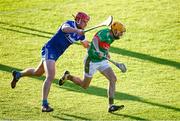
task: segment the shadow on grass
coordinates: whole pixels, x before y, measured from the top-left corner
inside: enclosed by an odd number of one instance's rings
[[[121,54],[122,55],[131,57],[140,59],[149,61],[159,64],[170,66],[174,67],[178,69],[180,69],[180,63],[175,61],[167,60],[169,59],[164,59],[156,57],[155,57],[145,54],[140,53],[127,50],[119,48],[113,47],[111,47],[110,50],[111,53]]]
[[[59,116],[53,115],[51,116],[55,118],[58,120],[72,120],[68,118],[63,118]]]
[[[35,29],[30,28],[17,25],[10,24],[5,22],[0,22],[0,26],[1,24],[0,28],[6,30],[10,31],[24,34],[31,35],[39,37],[47,38],[50,39],[53,35],[53,33],[43,31]],[[49,34],[47,35],[42,35],[44,34]],[[29,31],[31,32],[26,32]]]
[[[72,115],[64,113],[62,114],[65,115],[69,117],[71,117],[82,120],[90,120],[90,119],[80,116],[74,115],[70,114]]]
[[[62,117],[55,115],[53,115],[51,116],[59,120],[90,120],[90,119],[83,117],[75,115],[73,115],[62,113],[61,115],[64,115],[67,117],[68,118],[64,118],[64,116],[63,117],[62,119]]]
[[[131,51],[115,47],[112,46],[110,49],[110,52],[113,53],[120,54],[122,55],[131,57],[140,59],[150,61],[155,63],[169,66],[174,67],[178,69],[180,69],[180,63],[178,62],[166,59],[155,57],[145,54]],[[15,25],[4,22],[0,22],[0,24],[3,26],[0,26],[0,28],[6,30],[15,32],[25,34],[31,35],[39,37],[47,38],[50,39],[53,35],[54,33],[43,31],[27,27],[19,26],[20,25]],[[49,34],[47,35],[41,35],[43,34]],[[24,31],[28,31],[27,30],[31,32],[26,32]],[[74,43],[77,44],[79,45],[79,43]],[[35,32],[37,33],[34,33]]]
[[[33,35],[39,37],[48,38],[52,38],[50,36],[42,35],[29,32],[27,32],[19,30],[6,27],[0,27],[2,29],[8,30],[11,31],[20,33],[24,34]]]
[[[60,88],[70,91],[81,93],[85,93],[90,95],[94,95],[102,97],[107,97],[107,89],[101,88],[102,87],[91,86],[86,90],[83,89],[76,85],[72,83],[67,81],[64,85],[60,87]],[[125,93],[120,92],[116,92],[116,94],[115,99],[120,100],[126,100],[139,102],[154,106],[163,107],[161,108],[169,109],[180,112],[180,108],[175,107],[168,105],[152,102],[146,100],[140,97]],[[12,72],[12,70],[17,70],[21,71],[19,70],[22,70],[14,67],[11,67],[6,65],[0,64],[0,70],[3,71],[8,72]],[[34,78],[42,81],[46,78],[43,76],[41,77],[32,77]],[[55,83],[58,85],[58,79],[56,79],[52,82]]]
[[[128,118],[135,120],[144,120],[148,121],[148,119],[142,118],[135,116],[128,115],[124,114],[112,113],[114,115],[123,117]]]
[[[37,32],[41,34],[49,34],[51,36],[55,34],[51,32],[42,31],[40,30],[27,27],[17,25],[6,23],[8,22],[1,22],[0,20],[0,24],[9,28],[8,30],[10,30],[10,28],[20,28],[22,30],[27,30],[33,32]],[[30,33],[23,33],[26,34],[32,34]],[[16,31],[19,32],[23,32],[21,31]],[[1,27],[2,27],[2,26],[1,25]],[[41,37],[41,36],[40,35],[40,37]],[[42,37],[43,37],[43,36],[42,35]]]
[[[53,115],[53,117],[59,120],[92,120],[84,117],[83,117],[75,115],[73,115],[62,113],[61,115],[64,115],[68,118],[63,118],[59,116]],[[63,116],[63,117],[64,117],[65,116]]]
[[[82,89],[78,86],[77,86],[70,82],[66,82],[61,88],[71,91],[80,93],[84,93],[88,94],[93,95],[104,97],[107,97],[107,89],[102,88],[94,86],[91,86],[87,89],[86,90]],[[171,106],[163,104],[152,102],[146,100],[140,97],[125,93],[120,92],[116,92],[115,97],[115,99],[120,100],[124,100],[135,101],[147,104],[154,106],[163,107],[161,108],[169,109],[180,112],[180,108],[178,108]]]

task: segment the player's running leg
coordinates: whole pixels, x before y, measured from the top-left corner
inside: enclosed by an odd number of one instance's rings
[[[53,108],[50,107],[47,100],[51,85],[55,75],[55,61],[53,60],[45,60],[43,63],[45,72],[46,74],[46,79],[44,81],[42,89],[42,112],[49,112],[53,111]]]
[[[120,110],[124,108],[124,105],[118,105],[120,106],[115,105],[111,105],[108,109],[108,112],[111,113],[115,111]]]
[[[12,73],[13,78],[11,82],[11,87],[14,88],[15,88],[17,83],[21,77],[26,76],[40,76],[44,73],[44,69],[42,61],[41,61],[36,69],[32,68],[28,68],[22,71],[17,71],[13,70]]]
[[[67,79],[67,78],[70,74],[70,72],[69,71],[65,71],[62,77],[60,78],[59,83],[60,86],[64,84]]]
[[[83,81],[81,78],[71,75],[69,71],[65,71],[64,75],[63,75],[59,81],[59,84],[60,86],[63,85],[66,80],[70,80],[71,81],[77,85],[78,85],[83,88],[86,89],[88,88],[92,79],[92,77],[90,77],[84,76],[84,77]]]
[[[115,91],[115,87],[117,79],[112,69],[110,68],[112,67],[108,67],[108,68],[101,72],[109,81],[109,86],[107,94],[108,94],[109,102],[108,112],[113,112],[121,109],[124,108],[124,105],[119,105],[121,106],[114,105],[114,99]]]

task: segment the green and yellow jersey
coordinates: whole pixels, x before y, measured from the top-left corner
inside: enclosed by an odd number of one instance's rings
[[[114,39],[115,40],[112,36],[111,34],[110,36],[110,32],[111,30],[107,28],[99,31],[98,31],[94,37],[95,38],[98,40],[99,49],[104,55],[105,57],[108,53],[108,51],[110,47],[110,44],[113,43]],[[94,62],[99,62],[103,60],[105,60],[105,58],[100,58],[98,53],[95,48],[93,44],[93,42],[91,42],[91,45],[89,49],[88,50],[88,55],[91,61]]]

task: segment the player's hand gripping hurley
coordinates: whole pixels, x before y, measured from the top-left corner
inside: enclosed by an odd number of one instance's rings
[[[110,26],[113,20],[113,17],[111,16],[109,16],[106,20],[99,24],[93,27],[89,28],[83,31],[86,33],[87,32],[95,29],[103,26]]]
[[[125,73],[127,70],[125,64],[116,62],[106,57],[103,58],[105,58],[110,62],[120,69],[121,71],[121,72]]]

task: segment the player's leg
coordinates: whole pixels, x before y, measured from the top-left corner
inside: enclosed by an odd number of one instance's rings
[[[44,72],[44,70],[43,61],[41,60],[37,68],[28,68],[20,72],[22,77],[25,76],[41,76]]]
[[[109,66],[108,68],[101,72],[109,81],[108,90],[107,95],[108,93],[109,102],[110,107],[113,103],[114,105],[114,100],[115,88],[116,82],[117,80],[115,75],[113,71]]]
[[[103,61],[102,64],[102,65],[99,69],[99,70],[109,81],[108,89],[107,91],[109,103],[108,112],[112,112],[123,108],[125,106],[123,105],[119,105],[121,106],[114,105],[114,101],[115,89],[117,79],[115,75],[115,74],[112,69],[109,65],[107,61]]]
[[[92,79],[92,77],[96,70],[96,68],[92,62],[91,64],[91,61],[87,58],[86,57],[84,65],[85,69],[85,72],[84,79],[82,79],[78,77],[71,75],[69,71],[66,71],[59,81],[59,84],[60,86],[64,84],[65,80],[69,80],[73,82],[77,85],[81,86],[82,88],[87,89],[89,86]]]
[[[73,82],[77,85],[81,86],[82,88],[87,89],[89,86],[92,79],[92,77],[86,77],[85,75],[83,81],[81,78],[71,75],[70,74],[67,78],[67,80],[69,80]]]
[[[63,75],[59,81],[59,84],[60,86],[64,84],[66,80],[70,80],[71,81],[77,85],[81,86],[82,88],[87,89],[89,86],[92,79],[92,77],[87,77],[89,76],[84,75],[84,79],[82,79],[76,76],[72,75],[71,75],[69,71],[65,71],[64,75]]]
[[[15,69],[12,73],[13,78],[11,82],[11,87],[14,88],[16,87],[16,84],[21,77],[26,76],[40,76],[44,73],[44,69],[42,61],[41,60],[37,68],[28,68],[24,70],[19,72],[20,71],[15,71]]]
[[[51,85],[53,80],[55,76],[55,61],[53,60],[45,60],[43,63],[46,76],[46,80],[45,78],[42,89],[42,112],[49,112],[53,111],[53,107],[52,109],[48,104],[48,101],[47,100]]]

